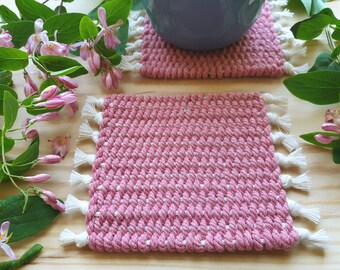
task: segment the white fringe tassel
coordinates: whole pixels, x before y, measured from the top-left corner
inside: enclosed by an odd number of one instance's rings
[[[290,213],[293,217],[303,217],[311,221],[316,224],[318,224],[320,221],[320,212],[318,208],[309,208],[311,209],[304,208],[299,204],[296,202],[292,200],[287,198],[287,202]]]
[[[295,231],[297,231],[297,232],[299,236],[299,242],[304,245],[323,249],[327,249],[329,246],[329,238],[324,230],[322,229],[317,232],[313,234],[308,230],[303,228],[298,228],[294,227]]]
[[[286,96],[275,96],[271,94],[267,93],[263,93],[261,96],[264,101],[267,105],[270,104],[272,104],[283,107],[287,107],[288,100]]]
[[[59,241],[62,246],[64,246],[75,243],[77,247],[81,248],[87,245],[89,241],[89,238],[87,232],[82,232],[82,233],[77,235],[68,229],[67,228],[63,230],[63,231],[59,236]]]
[[[296,167],[305,168],[307,165],[306,158],[302,153],[301,148],[298,149],[292,152],[287,156],[283,155],[283,154],[278,152],[274,153],[275,156],[278,161],[280,167],[285,168]]]
[[[308,64],[305,64],[301,66],[296,67],[294,66],[289,62],[285,62],[284,65],[285,70],[286,74],[291,75],[295,75],[305,73],[307,72],[309,68]]]
[[[280,8],[287,5],[288,4],[288,0],[276,0],[272,1],[268,1],[269,5],[271,9]]]
[[[93,142],[97,144],[99,139],[99,131],[94,131],[91,127],[88,121],[86,120],[80,125],[79,132],[79,140],[92,139]]]
[[[103,121],[103,117],[102,112],[97,112],[95,107],[94,104],[87,102],[86,102],[83,108],[82,115],[83,118],[88,119],[93,119],[99,126]]]
[[[103,107],[104,103],[104,98],[97,98],[93,96],[88,96],[86,102],[87,103],[91,104],[100,109]]]
[[[92,181],[92,177],[89,175],[84,175],[77,172],[73,170],[72,170],[69,181],[70,185],[83,184],[86,186],[90,186],[89,185]]]
[[[289,115],[288,114],[282,115],[284,116],[279,116],[279,115],[274,113],[268,112],[267,114],[270,124],[273,125],[277,126],[277,127],[282,129],[287,132],[291,130],[291,119]]]
[[[287,60],[289,60],[296,56],[300,55],[301,56],[305,56],[307,51],[307,48],[301,44],[296,44],[293,48],[289,49],[284,49],[283,52],[284,55]]]
[[[280,175],[280,179],[282,184],[285,189],[292,188],[308,191],[311,189],[311,182],[310,178],[307,173],[303,173],[295,178],[287,174],[284,174]]]
[[[95,159],[95,155],[93,154],[86,154],[79,149],[77,148],[75,151],[75,155],[73,160],[74,162],[74,167],[76,168],[84,164],[87,164],[92,165]]]
[[[290,134],[285,134],[281,132],[274,132],[276,133],[271,133],[270,135],[274,144],[282,144],[287,151],[290,152],[291,152],[299,148],[299,145],[295,138],[295,136]]]
[[[66,214],[68,214],[81,211],[80,212],[84,215],[86,215],[89,206],[89,202],[87,201],[80,200],[73,196],[74,195],[69,194],[65,203],[65,210]]]
[[[284,11],[278,11],[272,12],[272,17],[274,21],[277,21],[281,19],[287,19],[292,18],[294,14],[287,9],[282,10]]]

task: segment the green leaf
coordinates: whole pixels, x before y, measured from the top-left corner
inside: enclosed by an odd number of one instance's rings
[[[12,11],[7,7],[5,5],[1,5],[0,8],[0,16],[3,22],[8,23],[13,22],[20,21],[20,18]]]
[[[324,144],[320,143],[315,139],[315,135],[322,134],[320,135],[331,136],[339,137],[339,134],[335,133],[325,132],[313,132],[311,133],[300,135],[301,138],[310,143],[320,147],[329,148],[339,148],[340,146],[340,140],[337,140],[333,141],[329,144]]]
[[[45,204],[43,200],[39,197],[29,197],[25,213],[22,213],[23,208],[25,200],[23,195],[18,195],[16,196],[12,196],[0,201],[0,224],[6,220],[10,222],[10,233],[14,233],[13,234],[9,242],[15,242],[34,235],[38,233],[47,227],[60,212]]]
[[[18,110],[19,108],[18,103],[16,99],[9,91],[5,91],[4,94],[3,106],[4,124],[4,130],[7,130],[11,128],[15,122],[15,121],[17,117]]]
[[[140,10],[144,8],[143,1],[144,0],[133,0],[131,10]]]
[[[322,0],[312,0],[312,7],[310,13],[310,15],[314,15],[319,13],[326,8],[326,6],[323,2]]]
[[[339,41],[340,39],[340,29],[335,29],[332,34],[332,38],[335,40]]]
[[[333,61],[333,60],[330,53],[328,52],[321,52],[317,57],[312,68],[307,72],[310,72],[324,70],[328,70],[328,69],[330,65]]]
[[[16,5],[22,17],[22,19],[30,21],[34,21],[40,18],[44,20],[46,20],[51,17],[55,15],[56,13],[44,4],[41,4],[33,0],[15,0]]]
[[[75,67],[71,67],[63,70],[51,72],[50,75],[55,76],[61,76],[68,75],[75,72],[82,67],[78,66],[73,66]]]
[[[308,14],[310,15],[312,8],[312,0],[300,0],[304,7],[307,13]]]
[[[13,83],[12,76],[12,72],[8,71],[0,70],[0,84],[3,85],[11,86]]]
[[[297,75],[284,80],[284,84],[291,93],[299,98],[310,102],[316,104],[320,105],[331,104],[339,102],[340,84],[340,73],[336,71],[324,70],[320,71],[310,72],[309,73]]]
[[[332,151],[333,161],[334,163],[339,164],[340,164],[340,148],[334,148]]]
[[[57,32],[57,38],[58,42],[69,44],[73,43],[80,39],[80,35],[79,28],[80,22],[85,15],[80,13],[64,13],[66,14],[56,15],[47,19],[44,25],[44,29],[47,30],[50,38],[53,38],[56,30]]]
[[[14,146],[15,145],[15,141],[11,138],[5,137],[4,140],[4,152],[6,153],[10,151]],[[2,147],[0,144],[0,152],[2,152]],[[0,135],[0,140],[1,138],[1,133]]]
[[[85,16],[81,19],[80,26],[80,34],[83,40],[90,39],[95,39],[98,34],[98,30],[96,26],[92,20],[87,16]]]
[[[102,5],[106,10],[107,18],[107,25],[111,25],[115,23],[120,19],[126,21],[128,16],[129,15],[132,4],[132,0],[123,0],[125,1],[117,0],[112,0],[108,2],[107,2]]]
[[[88,13],[88,15],[91,19],[96,20],[98,19],[97,14],[98,9],[103,3],[102,1],[101,3]]]
[[[315,38],[319,36],[322,32],[325,27],[330,24],[332,18],[327,15],[323,14],[313,15],[312,17],[297,23],[291,28],[291,30],[296,38],[303,40],[310,40]]]
[[[13,38],[12,41],[15,47],[19,48],[23,47],[26,43],[30,35],[34,33],[34,22],[26,21],[21,21],[19,22],[12,22],[5,25],[2,28],[9,31]]]
[[[122,55],[126,54],[125,48],[128,41],[129,22],[128,20],[127,20],[123,25],[119,27],[117,34],[117,36],[121,43],[115,48],[116,51]]]
[[[50,71],[55,72],[75,67],[79,67],[78,69],[73,72],[68,74],[69,77],[77,77],[88,73],[88,71],[78,62],[76,60],[65,57],[59,56],[39,56],[38,58],[39,62],[44,65],[46,69]]]
[[[30,108],[26,108],[27,113],[31,114],[29,115],[34,115],[34,116],[45,113],[50,112],[57,112],[61,110],[62,108],[63,107],[55,109],[50,110],[52,109],[40,108],[36,108],[32,107]]]
[[[340,45],[338,45],[333,51],[331,54],[331,57],[334,59],[338,58],[337,57],[340,53]]]
[[[101,39],[95,46],[96,51],[100,54],[102,55],[110,61],[112,65],[117,65],[120,63],[121,59],[121,55],[114,49],[107,49],[105,45],[103,39]]]
[[[9,86],[0,84],[0,115],[3,115],[3,109],[4,95],[5,91],[10,92],[10,94],[14,96],[17,100],[18,96],[16,92],[15,91],[15,90],[10,87]]]
[[[54,9],[55,13],[60,14],[68,13],[67,12],[67,10],[65,6],[58,6]],[[67,1],[62,1],[65,2]]]
[[[15,48],[0,47],[0,66],[2,70],[7,70],[14,71],[24,69],[28,64],[28,55],[27,53]]]
[[[44,247],[39,244],[35,244],[28,250],[18,259],[9,261],[1,262],[0,265],[0,269],[3,270],[12,270],[20,267],[26,264],[27,264],[36,258],[40,253],[43,248]]]

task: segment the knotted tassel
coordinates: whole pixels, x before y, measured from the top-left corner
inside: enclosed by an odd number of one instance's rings
[[[295,42],[295,38],[293,34],[291,33],[293,32],[286,32],[284,33],[283,33],[279,35],[278,34],[278,39],[281,44],[286,45],[293,45]]]
[[[269,121],[270,124],[273,125],[277,126],[287,132],[291,130],[291,119],[288,114],[286,114],[282,116],[280,116],[274,113],[268,112],[267,114]]]
[[[102,112],[97,112],[94,104],[88,102],[84,105],[82,113],[82,117],[86,119],[93,119],[99,126],[103,121],[103,117]]]
[[[306,246],[317,247],[317,248],[326,249],[329,247],[329,238],[324,230],[322,229],[317,232],[313,234],[309,230],[302,228],[298,228],[294,227],[295,230],[298,234],[300,243]]]
[[[307,51],[307,48],[301,44],[298,44],[291,49],[287,50],[283,50],[283,53],[286,59],[288,59],[288,60],[294,57],[299,55],[301,56],[305,56]]]
[[[285,62],[284,65],[285,70],[286,74],[291,75],[291,76],[300,74],[305,73],[309,70],[309,68],[308,64],[305,64],[301,66],[296,67],[294,66],[289,62]]]
[[[99,131],[94,131],[91,127],[88,121],[86,120],[80,125],[79,132],[79,140],[92,139],[93,142],[97,144],[99,139]]]
[[[275,21],[277,21],[283,18],[289,19],[287,18],[292,18],[294,14],[287,9],[282,10],[284,11],[276,11],[272,13],[272,19]]]
[[[89,240],[87,232],[83,232],[79,234],[76,234],[66,228],[63,231],[59,236],[59,241],[62,246],[64,246],[75,243],[77,247],[81,248],[82,247],[86,246],[88,244]]]
[[[302,190],[307,191],[311,189],[311,183],[310,178],[307,173],[305,173],[295,177],[295,178],[289,175],[285,174],[280,175],[280,179],[282,184],[285,189],[290,188],[290,187]]]
[[[126,50],[127,54],[130,54],[138,50],[140,50],[140,49],[142,45],[142,40],[140,39],[141,40],[136,40],[136,41],[131,43],[127,43],[125,50]]]
[[[316,224],[318,224],[320,221],[320,212],[318,208],[309,208],[311,209],[303,208],[301,205],[294,201],[287,198],[287,202],[290,213],[293,217],[303,217],[311,221]]]
[[[276,8],[282,7],[287,5],[288,4],[288,0],[275,0],[273,1],[268,1],[268,3],[271,9]]]
[[[93,164],[95,159],[95,155],[93,154],[86,154],[79,149],[77,148],[75,151],[75,155],[73,160],[74,162],[74,167],[76,168],[84,164],[88,164],[91,165]]]
[[[104,103],[105,99],[104,101],[104,98],[97,98],[93,96],[88,96],[86,102],[87,103],[91,104],[100,109],[103,107]]]
[[[137,61],[130,61],[130,60],[127,56],[123,56],[121,61],[119,65],[117,67],[123,72],[127,71],[132,72],[139,72],[142,68],[142,64]]]
[[[272,104],[277,105],[283,107],[287,107],[288,100],[286,96],[275,96],[271,94],[267,93],[263,93],[261,96],[265,103],[268,104]]]
[[[73,196],[74,195],[69,194],[65,203],[65,210],[66,214],[77,212],[79,212],[80,211],[85,216],[88,210],[89,202],[87,201],[80,200]]]
[[[294,167],[298,167],[303,168],[307,166],[306,157],[302,154],[301,149],[301,148],[298,149],[292,152],[287,156],[286,156],[281,153],[277,153],[279,152],[274,153],[275,156],[278,161],[280,167],[285,168]]]
[[[299,148],[299,145],[294,136],[295,135],[285,134],[281,132],[277,132],[275,133],[271,133],[270,135],[274,144],[282,144],[288,152],[291,152]]]
[[[69,181],[70,185],[83,184],[87,186],[92,182],[92,177],[89,175],[84,175],[77,172],[73,170],[72,170]]]

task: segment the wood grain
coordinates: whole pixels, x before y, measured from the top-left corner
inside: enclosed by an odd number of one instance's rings
[[[303,151],[308,160],[308,167],[313,183],[312,191],[308,193],[292,191],[288,191],[288,196],[309,207],[320,207],[322,219],[320,226],[313,226],[302,220],[296,220],[297,226],[303,226],[315,230],[323,227],[331,238],[331,248],[325,252],[316,251],[299,246],[288,252],[244,252],[213,254],[164,254],[160,253],[140,254],[100,254],[92,252],[87,248],[79,249],[73,246],[65,248],[59,246],[58,241],[59,234],[66,226],[76,232],[82,232],[85,228],[84,216],[78,215],[61,215],[48,229],[36,236],[12,245],[17,255],[21,255],[26,249],[34,243],[39,243],[43,245],[44,249],[40,257],[23,269],[62,269],[66,270],[83,269],[206,269],[269,269],[273,270],[284,269],[288,270],[297,269],[339,269],[340,261],[340,174],[339,165],[332,164],[330,152],[307,144],[300,140]],[[294,97],[287,91],[282,83],[284,78],[279,78],[207,80],[190,80],[174,81],[146,79],[137,74],[125,74],[124,78],[119,87],[118,92],[128,94],[164,94],[205,93],[237,91],[260,91],[289,96],[289,112],[293,120],[293,134],[297,135],[317,130],[323,121],[324,110],[329,106],[317,106],[301,101]],[[65,115],[52,123],[40,123],[39,127],[41,139],[41,155],[50,153],[51,149],[47,140],[57,135],[72,134],[72,146],[70,152],[60,165],[52,166],[36,166],[29,174],[48,172],[53,176],[51,181],[40,186],[53,191],[61,198],[65,199],[68,193],[72,193],[83,199],[87,199],[86,188],[73,188],[69,186],[68,181],[73,165],[72,160],[76,144],[86,151],[94,151],[94,146],[89,143],[77,142],[78,130],[81,120],[79,112],[74,119],[69,120]],[[81,108],[84,103],[87,95],[102,97],[108,94],[101,85],[100,79],[88,75],[77,79],[79,86],[78,91]],[[315,41],[308,42],[308,56],[297,59],[295,64],[302,64],[307,62],[311,65],[317,52],[327,50],[325,38],[323,37]],[[1,184],[0,199],[17,192],[8,184]],[[18,92],[22,93],[23,85],[22,73],[16,72],[14,76],[15,86]],[[83,1],[81,8],[82,12],[95,6],[99,1]],[[338,0],[328,4],[340,15],[340,4]],[[77,0],[69,6],[69,10],[78,10],[76,4],[82,1]],[[8,260],[0,251],[0,261]],[[13,1],[6,0],[2,2],[13,6]],[[23,120],[26,114],[22,113],[18,116]],[[17,151],[22,151],[25,145],[21,145]],[[33,70],[33,66],[28,69]]]

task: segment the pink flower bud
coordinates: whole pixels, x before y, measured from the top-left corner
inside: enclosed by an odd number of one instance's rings
[[[70,148],[70,140],[71,136],[70,135],[68,136],[58,136],[55,138],[51,140],[47,140],[52,143],[52,150],[54,154],[58,155],[63,158],[65,157],[68,152]]]
[[[54,120],[55,119],[59,117],[59,113],[57,112],[47,112],[49,113],[44,113],[33,118],[30,122],[31,123],[46,121]]]
[[[48,155],[38,158],[38,162],[42,163],[51,164],[56,164],[61,162],[61,157],[58,155]]]
[[[35,129],[33,129],[26,133],[25,137],[28,139],[33,139],[37,137],[39,135],[37,130]]]
[[[65,212],[65,205],[58,200],[57,201],[56,203],[50,204],[52,208],[53,208],[61,212]]]
[[[325,123],[323,124],[322,124],[321,128],[326,131],[329,132],[339,132],[339,130],[336,124],[332,123]]]
[[[60,77],[56,77],[57,81],[62,84],[67,88],[69,89],[73,89],[78,88],[78,85],[76,81],[71,78],[67,76],[58,76]]]
[[[59,91],[60,90],[57,86],[53,85],[49,86],[43,90],[38,98],[33,99],[33,102],[37,102],[43,100],[47,100],[55,97]]]
[[[9,34],[8,30],[6,30],[2,29],[2,33],[0,35],[0,47],[14,47],[13,43],[12,42],[12,36]]]
[[[26,132],[29,125],[31,119],[30,118],[26,118],[22,123],[21,125],[22,131],[23,136],[24,136]]]
[[[78,111],[79,107],[78,101],[75,101],[75,102],[68,104],[65,105],[64,108],[69,117],[73,117],[77,111]]]
[[[69,104],[77,101],[77,97],[76,94],[74,94],[70,92],[64,92],[59,95],[58,94],[58,98],[62,100],[64,103],[65,104]]]
[[[98,73],[99,69],[100,69],[101,63],[100,55],[93,49],[89,53],[88,63],[91,70],[94,74]]]
[[[34,81],[32,79],[27,72],[26,74],[25,72],[24,78],[26,83],[24,85],[24,92],[26,97],[33,95],[37,93],[38,93],[38,88]]]
[[[26,176],[22,178],[24,181],[38,183],[48,181],[51,177],[50,175],[46,174],[38,174],[34,176]]]
[[[331,136],[327,136],[322,134],[318,134],[314,136],[315,140],[322,144],[330,144],[332,141],[340,139],[337,137]]]
[[[39,18],[39,19],[36,20],[34,24],[34,29],[36,34],[40,33],[43,29],[44,22],[43,21],[43,20]]]
[[[56,97],[51,99],[46,101],[47,102],[43,102],[36,104],[35,103],[35,107],[46,107],[48,109],[56,109],[61,107],[65,105],[64,101]]]
[[[57,198],[55,194],[53,192],[45,190],[42,190],[42,195],[50,202],[55,203],[57,202]]]
[[[80,48],[80,56],[85,62],[89,57],[89,44],[87,42],[83,42],[83,43]]]

